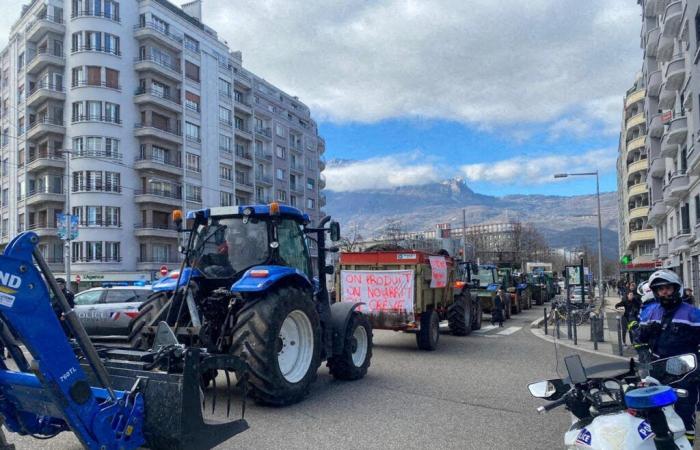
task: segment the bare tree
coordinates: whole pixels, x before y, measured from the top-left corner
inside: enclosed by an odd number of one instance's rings
[[[359,230],[358,224],[354,223],[350,226],[349,230],[344,233],[344,237],[339,241],[339,246],[342,251],[347,252],[352,252],[360,250],[360,243],[364,240]]]

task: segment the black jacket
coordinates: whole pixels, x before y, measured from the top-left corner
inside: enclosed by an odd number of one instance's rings
[[[632,300],[626,299],[616,304],[615,307],[616,308],[624,307],[624,311],[623,315],[628,321],[636,320],[638,316],[641,309],[642,302],[640,297],[635,294]]]

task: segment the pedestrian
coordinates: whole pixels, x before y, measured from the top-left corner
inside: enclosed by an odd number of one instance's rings
[[[622,334],[622,344],[627,346],[626,339],[629,323],[637,321],[640,310],[641,310],[642,304],[641,298],[637,292],[629,291],[623,299],[614,306],[617,310],[623,309],[620,319],[621,330]]]
[[[70,329],[66,323],[64,316],[64,312],[59,302],[58,298],[53,297],[52,301],[52,305],[54,312],[59,320],[62,328],[67,336],[71,336],[72,334]],[[63,294],[70,308],[74,308],[74,294],[67,288],[65,279],[61,278],[56,278],[57,285]]]
[[[493,307],[491,313],[491,324],[492,326],[498,323],[499,327],[503,327],[503,323],[505,314],[505,302],[503,298],[504,294],[503,289],[498,288],[497,294],[494,298],[493,303]]]
[[[660,270],[653,273],[649,280],[649,285],[657,301],[646,306],[640,318],[639,325],[634,331],[633,337],[635,345],[640,354],[640,360],[659,359],[691,353],[697,356],[700,343],[700,310],[682,301],[684,291],[681,279],[672,271]],[[686,429],[686,435],[692,446],[695,439],[695,414],[698,401],[698,381],[694,379],[685,379],[678,383],[677,387],[687,390],[687,396],[679,397],[674,408],[683,421]]]
[[[686,288],[682,299],[683,302],[688,304],[692,306],[694,306],[694,298],[692,289],[688,288]]]

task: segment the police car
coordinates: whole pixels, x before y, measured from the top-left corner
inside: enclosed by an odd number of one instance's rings
[[[120,336],[124,337],[128,336],[130,322],[138,315],[138,308],[152,292],[150,286],[117,286],[113,287],[99,287],[83,291],[75,295],[75,312],[89,335],[98,337],[103,336]]]

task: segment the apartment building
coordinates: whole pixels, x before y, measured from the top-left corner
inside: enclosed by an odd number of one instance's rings
[[[243,67],[241,52],[232,51],[202,20],[199,0],[180,7],[163,0],[35,0],[23,8],[20,19],[13,25],[7,47],[0,54],[0,247],[18,232],[31,228],[41,237],[41,250],[55,271],[63,273],[64,243],[57,236],[57,215],[66,211],[79,217],[79,236],[71,242],[72,269],[84,282],[151,280],[162,265],[176,265],[178,237],[170,217],[171,210],[270,202],[275,200],[301,208],[317,222],[325,204],[323,172],[325,144],[306,105]]]
[[[631,263],[624,269],[630,269],[648,266],[653,259],[653,253],[655,246],[655,233],[647,218],[649,210],[649,191],[647,186],[648,164],[646,141],[646,115],[644,110],[646,94],[643,78],[640,74],[626,94],[623,103],[623,110],[617,166],[619,225],[618,229],[619,235],[620,255],[627,255]]]
[[[700,31],[700,0],[639,0],[642,12],[641,44],[644,52],[642,81],[646,90],[644,105],[644,116],[646,124],[646,137],[645,148],[649,159],[647,183],[650,203],[647,221],[654,229],[656,245],[654,253],[658,266],[672,269],[682,276],[686,284],[695,288],[700,287],[698,258],[700,254],[700,240],[697,235],[700,228],[700,147],[695,146],[700,127],[700,84],[700,71],[698,67]]]

